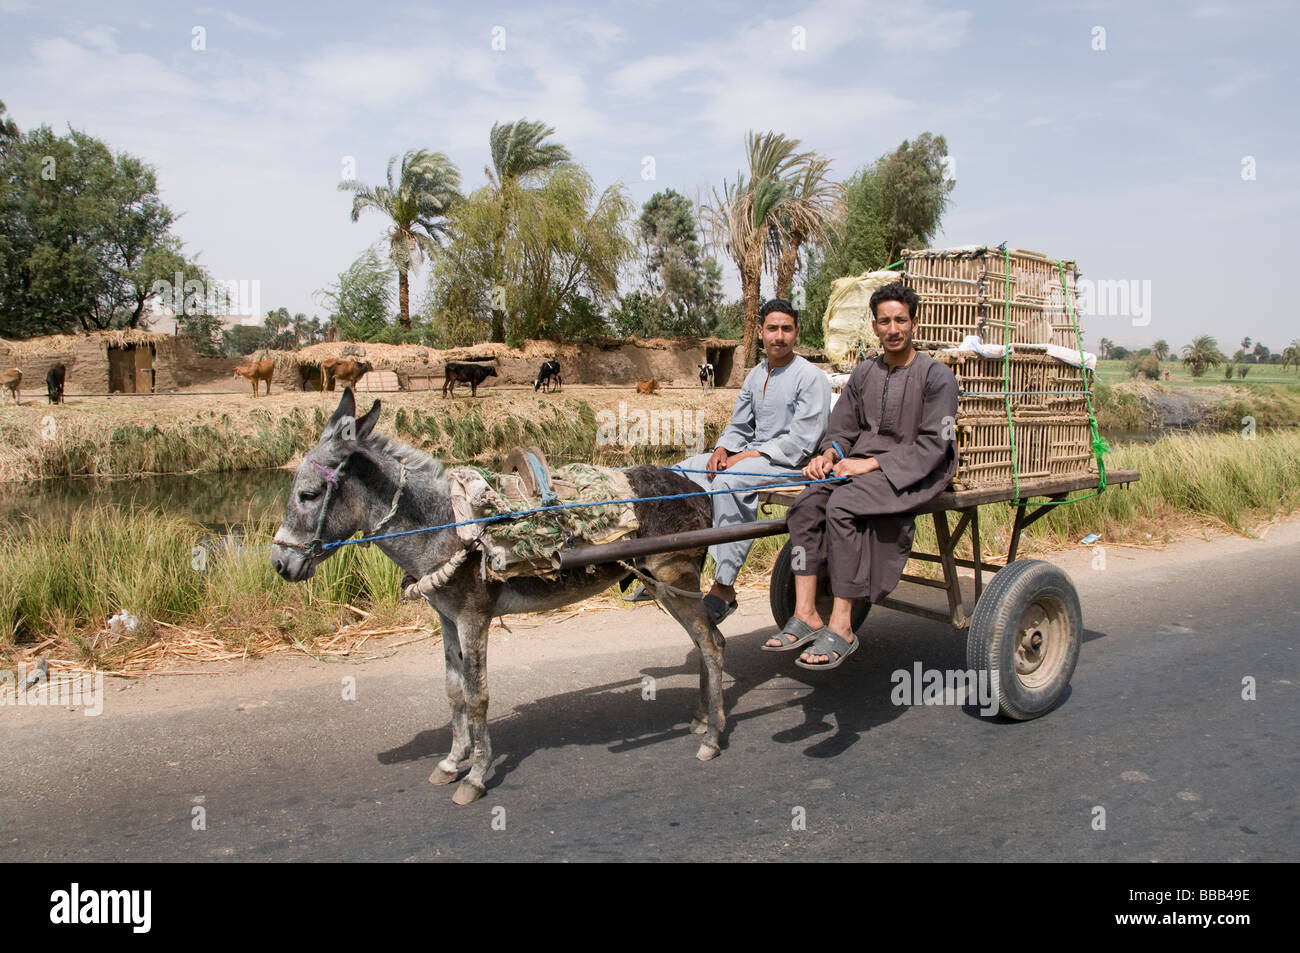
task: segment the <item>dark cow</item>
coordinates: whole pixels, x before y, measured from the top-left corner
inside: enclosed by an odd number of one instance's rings
[[[548,393],[552,387],[558,390],[562,384],[559,362],[550,359],[541,366],[534,388],[536,393],[539,389],[545,389]]]
[[[477,387],[489,376],[494,377],[498,376],[495,368],[486,364],[470,363],[448,362],[445,367],[445,378],[442,390],[444,397],[449,395],[454,398],[454,390],[456,382],[468,384],[472,387],[472,397],[476,397]]]
[[[64,391],[66,375],[66,366],[61,363],[55,365],[48,370],[46,376],[47,392],[49,403],[55,404],[64,403]]]
[[[699,364],[699,376],[703,391],[707,392],[715,386],[715,371],[712,363]]]

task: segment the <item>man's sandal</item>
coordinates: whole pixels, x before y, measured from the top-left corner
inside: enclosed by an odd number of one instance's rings
[[[709,619],[716,628],[722,621],[737,610],[739,602],[726,603],[718,597],[708,593],[703,597],[702,602]]]
[[[780,646],[762,645],[762,650],[770,652],[789,652],[800,648],[817,639],[824,629],[815,629],[793,615],[776,637],[786,644]],[[793,638],[791,642],[787,637]]]
[[[819,663],[805,662],[802,658],[796,659],[796,664],[806,669],[815,670],[833,669],[839,666],[857,649],[861,639],[856,637],[850,643],[828,628],[824,628],[821,632],[816,642],[806,650],[806,654],[830,657],[830,661]]]

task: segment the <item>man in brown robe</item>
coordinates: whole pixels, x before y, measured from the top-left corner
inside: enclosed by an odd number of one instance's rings
[[[798,662],[805,668],[834,668],[857,647],[851,623],[853,601],[862,597],[877,603],[898,584],[915,536],[913,512],[947,488],[958,467],[955,432],[959,385],[949,368],[914,349],[913,338],[919,317],[916,292],[896,283],[877,290],[870,300],[874,328],[881,342],[881,355],[856,367],[832,412],[820,452],[803,471],[808,478],[847,477],[847,482],[816,485],[805,490],[788,512],[787,519],[795,558],[796,610],[783,632],[767,642],[769,650],[790,651],[813,642]],[[831,619],[824,625],[815,605],[817,574],[826,564],[834,600]]]

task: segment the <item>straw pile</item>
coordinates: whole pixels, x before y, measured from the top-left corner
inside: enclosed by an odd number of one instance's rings
[[[9,363],[16,364],[46,360],[71,353],[78,345],[88,341],[93,341],[108,347],[121,347],[149,343],[155,344],[174,339],[170,335],[136,329],[109,329],[80,334],[55,334],[20,340],[0,339],[0,349],[6,349]]]

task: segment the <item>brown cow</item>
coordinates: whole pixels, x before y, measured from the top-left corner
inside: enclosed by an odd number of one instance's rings
[[[12,395],[15,405],[20,404],[20,386],[23,375],[21,369],[15,367],[0,371],[0,404],[4,404],[4,394]]]
[[[660,385],[657,379],[651,378],[652,379],[638,380],[636,384],[637,394],[652,395],[658,390]]]
[[[234,376],[241,376],[250,381],[252,385],[254,397],[258,395],[258,381],[266,381],[266,393],[269,397],[270,384],[275,367],[274,359],[268,359],[258,362],[250,362],[234,367]]]
[[[355,390],[355,385],[361,376],[373,369],[373,365],[367,362],[348,359],[335,359],[331,358],[323,361],[321,365],[323,374],[323,388],[329,388],[331,379],[336,386],[340,382],[346,387],[351,387]]]

